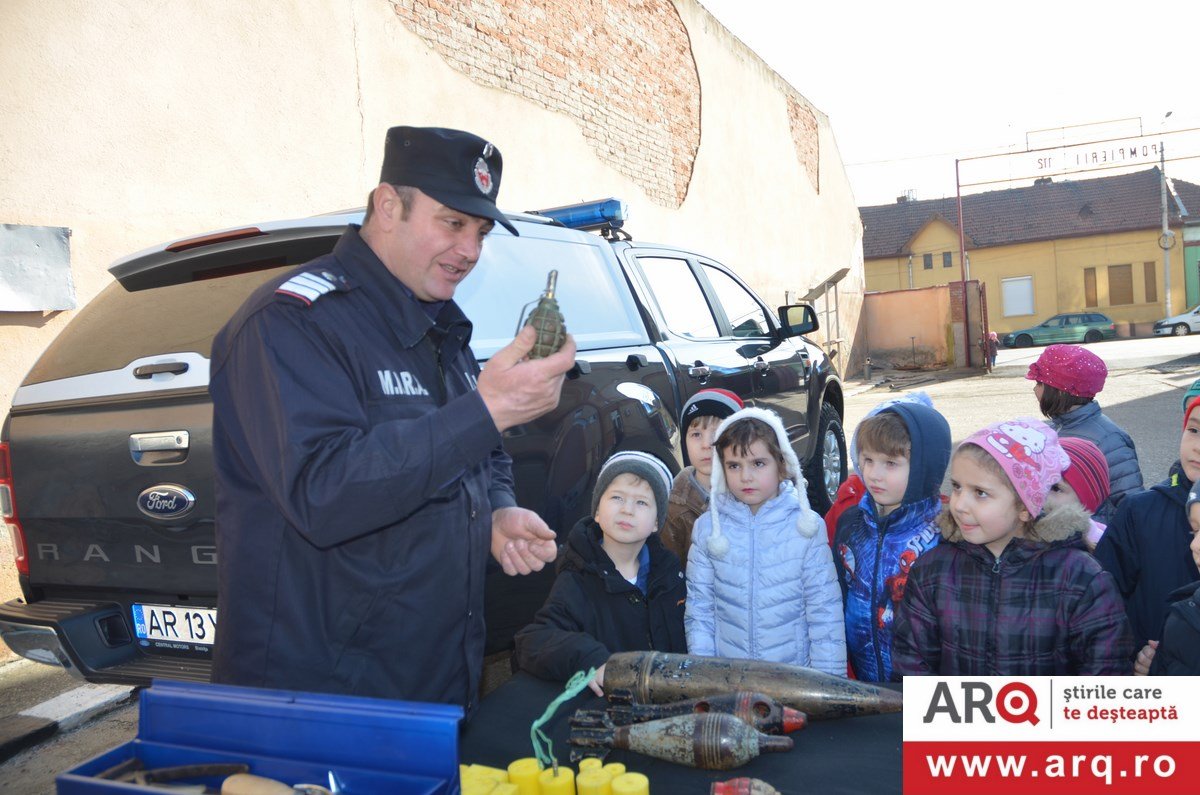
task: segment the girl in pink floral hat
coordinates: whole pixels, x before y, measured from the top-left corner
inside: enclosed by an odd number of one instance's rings
[[[1142,489],[1143,480],[1135,446],[1129,434],[1101,412],[1101,408],[1094,398],[1103,390],[1108,369],[1101,358],[1079,345],[1056,344],[1046,347],[1040,357],[1030,366],[1025,378],[1036,382],[1034,390],[1042,413],[1059,436],[1087,439],[1097,445],[1104,455],[1109,471],[1109,494],[1092,516],[1098,523],[1108,524],[1121,500],[1128,494]]]
[[[956,450],[950,462],[951,495],[939,519],[944,540],[914,562],[894,624],[893,680],[906,675],[1126,675],[1133,672],[1128,650],[1132,639],[1122,599],[1113,579],[1085,549],[1083,535],[1090,525],[1087,512],[1078,504],[1046,505],[1047,495],[1071,463],[1052,428],[1035,419],[1016,419],[988,426],[969,437]]]

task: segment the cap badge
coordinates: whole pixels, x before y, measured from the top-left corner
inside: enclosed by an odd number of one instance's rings
[[[490,142],[486,142],[483,148],[482,157],[486,159],[491,157],[494,152],[494,147]]]
[[[474,168],[474,178],[477,188],[484,194],[490,194],[493,186],[492,178],[489,167],[483,158],[477,158]]]

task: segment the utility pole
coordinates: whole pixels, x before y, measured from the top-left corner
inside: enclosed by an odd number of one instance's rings
[[[1169,318],[1172,314],[1171,295],[1171,279],[1170,250],[1173,242],[1171,232],[1169,228],[1169,211],[1167,195],[1167,186],[1165,174],[1165,149],[1160,138],[1159,146],[1160,152],[1160,174],[1162,218],[1162,235],[1159,242],[1164,254],[1164,290],[1165,316]]]
[[[965,235],[963,217],[959,160],[956,159],[955,166],[959,240],[960,246],[960,272],[962,287],[963,317],[963,336],[965,348],[965,362],[968,369],[972,364],[972,347],[974,343],[971,338],[969,318],[968,282],[967,265],[965,246]]]

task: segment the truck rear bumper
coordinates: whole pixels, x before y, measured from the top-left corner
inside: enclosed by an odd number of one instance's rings
[[[186,658],[147,654],[129,637],[121,607],[116,603],[65,599],[40,601],[31,605],[19,599],[0,604],[0,636],[15,653],[37,662],[64,667],[74,675],[91,682],[146,686],[155,678],[162,678],[207,682],[210,678],[211,665],[208,659]]]

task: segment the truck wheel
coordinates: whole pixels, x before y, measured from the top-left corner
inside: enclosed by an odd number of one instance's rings
[[[827,403],[822,403],[817,436],[817,444],[812,456],[804,466],[804,474],[808,484],[808,496],[812,509],[823,516],[832,506],[839,487],[847,476],[847,448],[841,419],[836,410]]]

